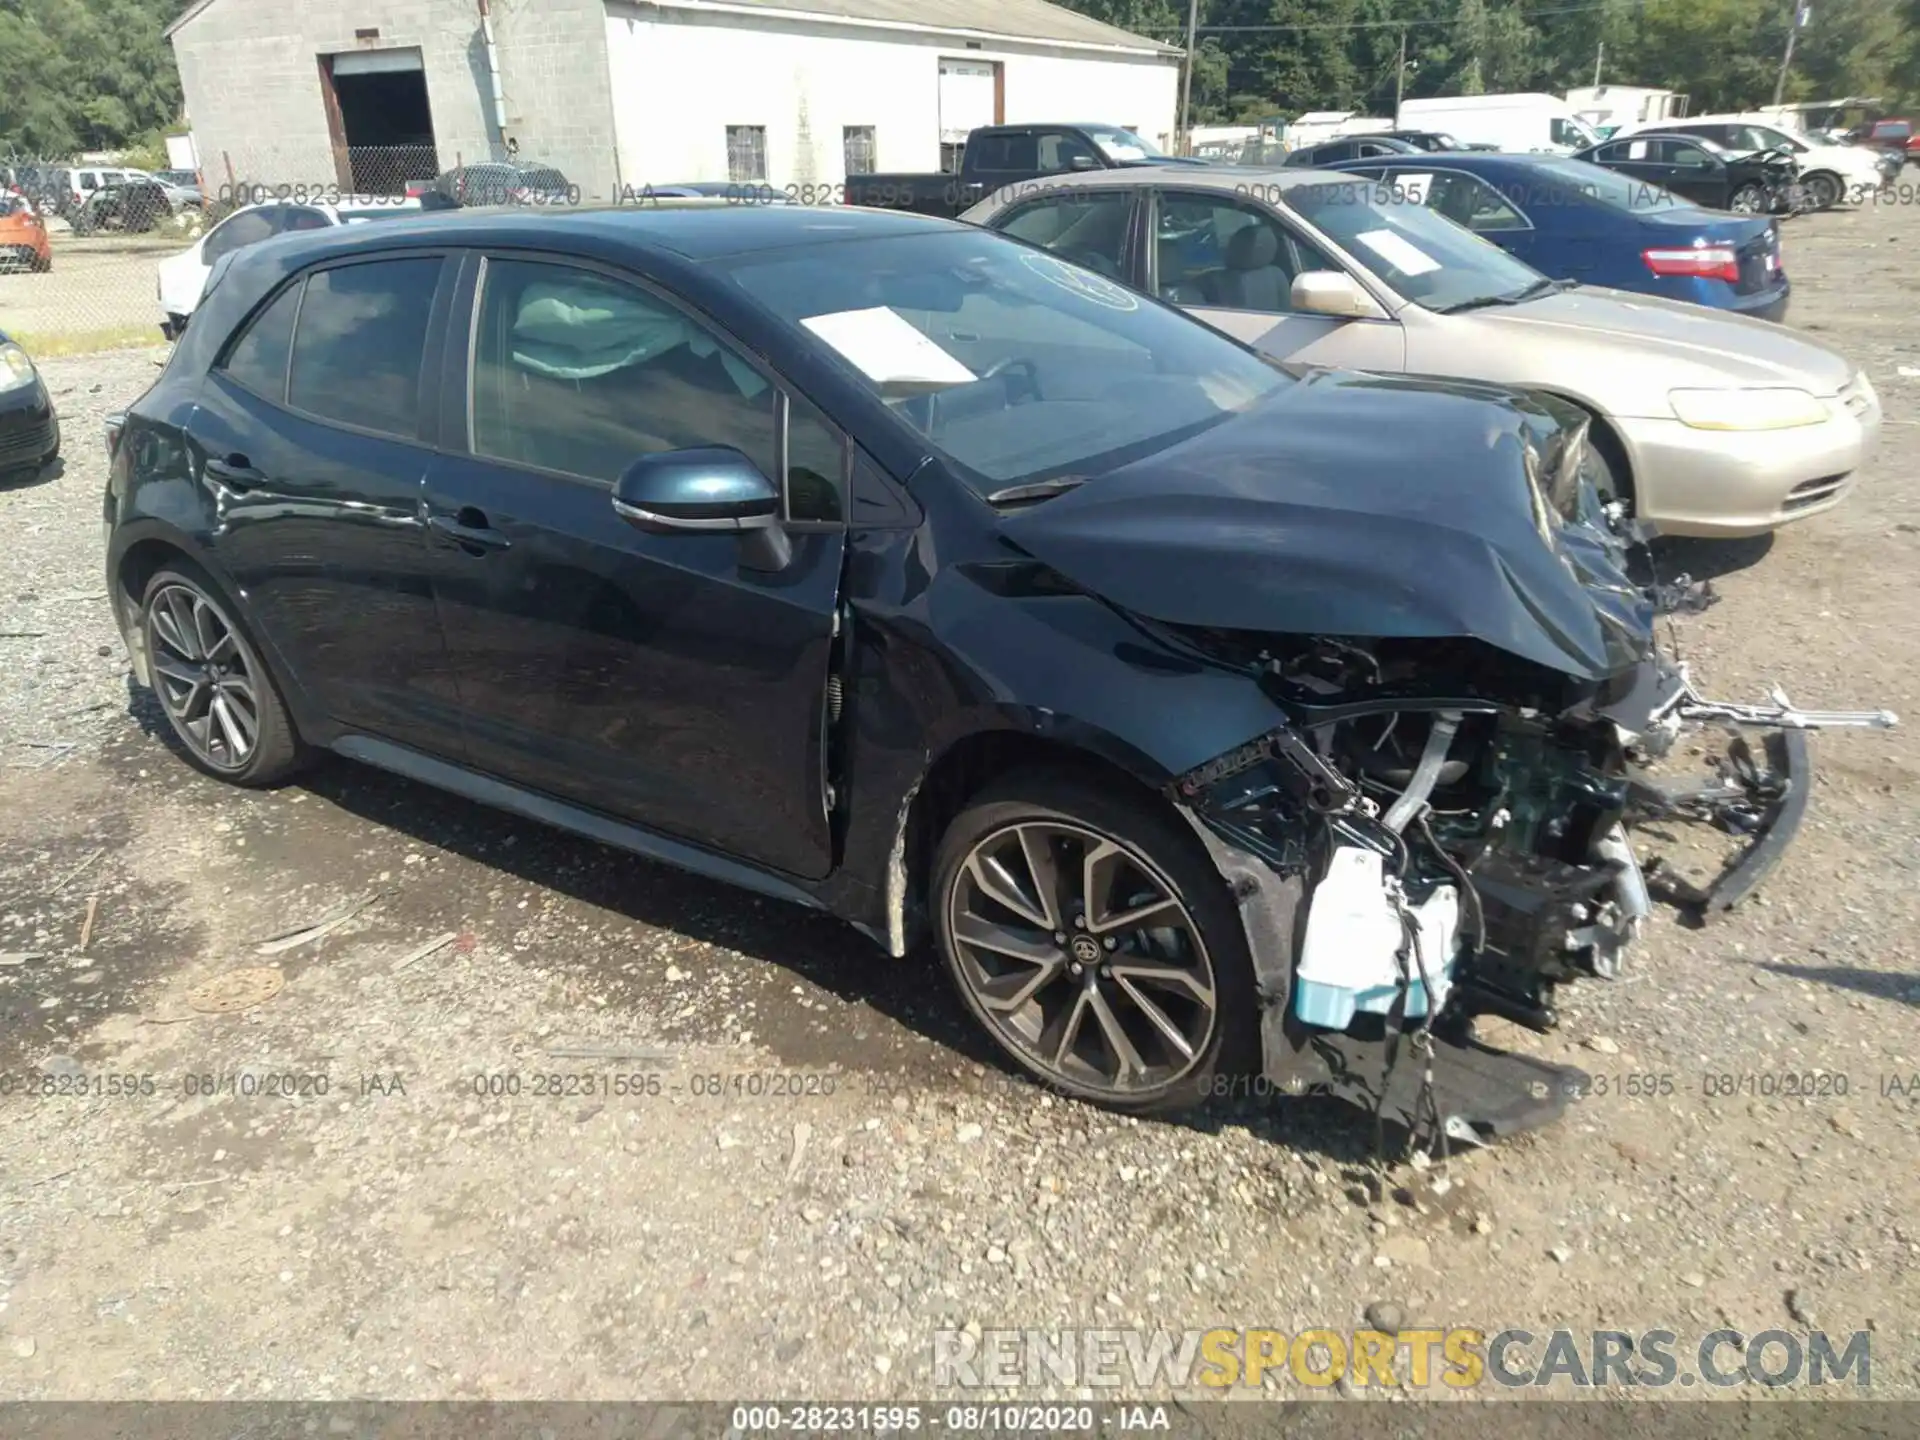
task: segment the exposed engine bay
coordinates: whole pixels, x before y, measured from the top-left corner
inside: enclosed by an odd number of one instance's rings
[[[1404,1126],[1411,1136],[1478,1143],[1553,1119],[1581,1089],[1581,1072],[1488,1048],[1473,1038],[1474,1019],[1492,1015],[1544,1034],[1559,1025],[1555,991],[1571,981],[1617,979],[1656,896],[1629,840],[1629,827],[1648,819],[1700,821],[1742,838],[1745,850],[1710,887],[1659,884],[1659,897],[1711,914],[1750,894],[1788,846],[1804,810],[1809,779],[1804,730],[1834,726],[1890,727],[1890,712],[1801,712],[1777,692],[1768,706],[1707,702],[1695,692],[1686,667],[1652,643],[1654,615],[1712,602],[1688,582],[1635,585],[1625,579],[1628,553],[1647,539],[1582,484],[1561,510],[1563,552],[1588,589],[1647,617],[1639,659],[1599,679],[1571,677],[1473,638],[1430,640],[1279,636],[1185,629],[1179,638],[1211,658],[1247,668],[1290,722],[1178,778],[1171,793],[1229,851],[1252,856],[1299,888],[1289,933],[1275,936],[1293,957],[1283,994],[1267,994],[1263,1026],[1268,1077],[1291,1090],[1339,1093]],[[1715,724],[1731,731],[1717,775],[1695,788],[1669,790],[1647,774],[1683,737]]]

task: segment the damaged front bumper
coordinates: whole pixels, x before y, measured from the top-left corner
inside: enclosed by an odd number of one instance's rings
[[[1890,712],[1803,712],[1776,691],[1771,705],[1736,705],[1701,698],[1683,666],[1654,656],[1642,663],[1624,696],[1559,717],[1553,740],[1515,740],[1505,727],[1480,732],[1501,788],[1476,839],[1455,789],[1446,809],[1433,807],[1461,713],[1429,705],[1420,763],[1396,772],[1407,787],[1397,801],[1341,772],[1332,747],[1308,724],[1284,726],[1179,778],[1170,789],[1237,898],[1259,984],[1264,1079],[1281,1093],[1334,1095],[1405,1131],[1417,1145],[1484,1144],[1554,1121],[1589,1082],[1582,1070],[1492,1048],[1474,1035],[1475,1017],[1492,1014],[1544,1033],[1558,1025],[1552,987],[1571,978],[1616,978],[1655,897],[1711,912],[1729,909],[1756,888],[1790,845],[1805,814],[1811,780],[1806,731],[1832,727],[1891,727]],[[1631,826],[1659,820],[1703,822],[1742,839],[1743,849],[1707,887],[1688,886],[1652,863],[1643,874],[1627,836]],[[1381,852],[1372,873],[1397,862],[1378,903],[1403,921],[1394,1003],[1373,1004],[1384,959],[1352,953],[1380,946],[1381,924],[1357,924],[1351,887],[1332,899],[1342,861],[1368,845]],[[1671,789],[1647,774],[1680,740],[1715,724],[1732,730],[1710,783]],[[1458,934],[1442,930],[1451,954],[1422,955],[1434,939],[1425,914],[1451,885],[1462,895]],[[1347,1006],[1328,1006],[1318,980],[1331,967],[1353,970]],[[1314,944],[1315,903],[1339,908],[1330,943]],[[1512,778],[1525,764],[1552,774],[1536,786]]]

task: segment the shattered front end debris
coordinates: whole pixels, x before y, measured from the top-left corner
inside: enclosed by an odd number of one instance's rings
[[[1421,1140],[1483,1143],[1554,1120],[1587,1079],[1581,1071],[1490,1048],[1474,1036],[1474,1019],[1490,1014],[1543,1033],[1557,1026],[1556,989],[1574,980],[1618,978],[1656,891],[1722,909],[1750,891],[1790,842],[1806,803],[1806,728],[1893,724],[1885,712],[1818,712],[1718,704],[1698,697],[1684,669],[1653,652],[1617,680],[1551,696],[1550,678],[1461,646],[1438,671],[1432,644],[1270,637],[1260,656],[1261,680],[1289,722],[1178,778],[1170,788],[1234,885],[1261,961],[1264,1073],[1286,1092],[1337,1094]],[[1652,816],[1701,820],[1747,837],[1747,851],[1707,893],[1687,897],[1648,883],[1627,836],[1630,824]],[[1685,733],[1713,722],[1766,731],[1763,765],[1743,735],[1733,735],[1723,776],[1705,789],[1661,790],[1643,772]],[[1420,676],[1447,675],[1438,689]]]

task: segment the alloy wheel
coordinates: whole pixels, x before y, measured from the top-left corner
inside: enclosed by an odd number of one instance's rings
[[[1164,875],[1142,855],[1109,837],[1070,822],[1048,820],[1005,825],[977,842],[958,869],[948,899],[950,933],[961,979],[976,1008],[1002,1039],[1039,1073],[1078,1089],[1120,1099],[1164,1088],[1202,1063],[1217,1022],[1213,966],[1195,921]]]
[[[149,659],[157,693],[176,731],[199,759],[216,770],[233,773],[245,767],[257,748],[260,728],[260,683],[232,622],[208,596],[191,586],[178,582],[165,585],[150,597],[147,612]]]

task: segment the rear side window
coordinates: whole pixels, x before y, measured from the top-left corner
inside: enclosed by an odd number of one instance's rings
[[[278,403],[284,402],[289,359],[302,286],[297,282],[288,287],[246,326],[221,368],[234,380],[252,392]]]
[[[376,261],[320,271],[309,277],[293,345],[288,401],[293,407],[328,420],[405,439],[416,438],[419,412],[419,384],[431,307],[442,261],[434,257]]]

